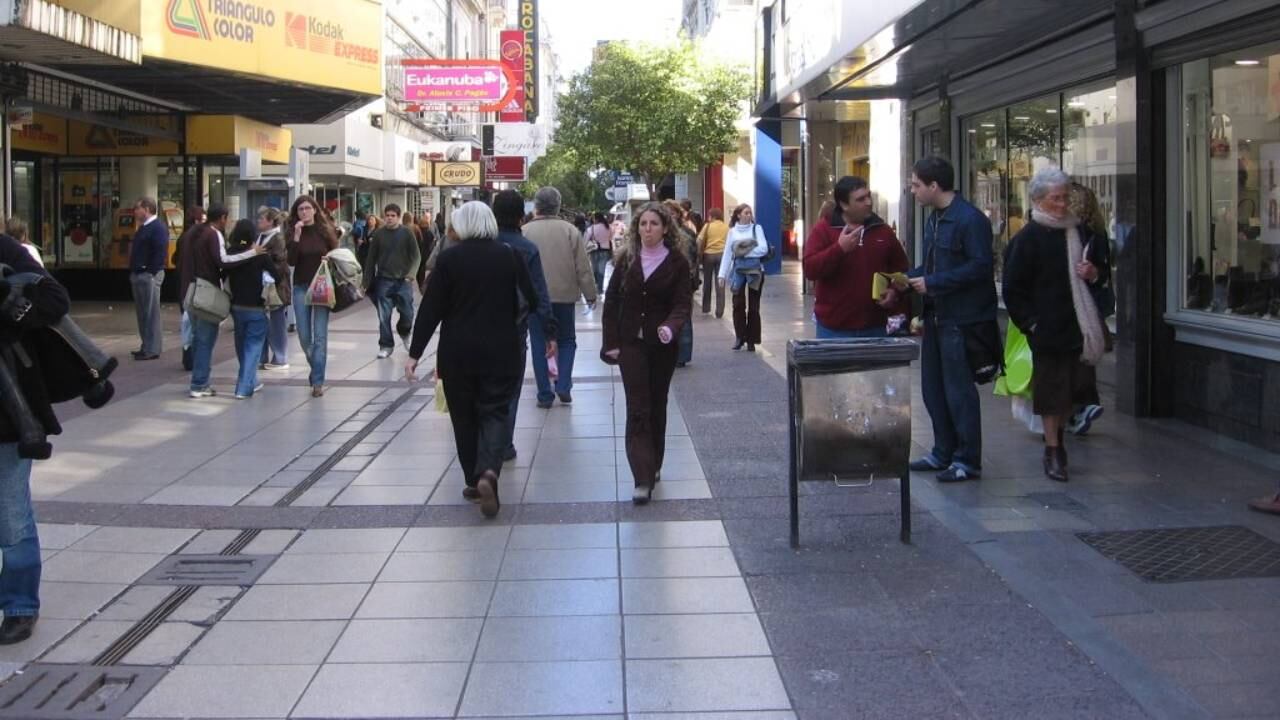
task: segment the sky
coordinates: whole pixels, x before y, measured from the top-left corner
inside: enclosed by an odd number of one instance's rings
[[[539,0],[538,6],[552,38],[552,47],[561,60],[561,72],[566,79],[585,69],[591,63],[592,49],[600,40],[628,40],[657,43],[672,39],[679,28],[682,0]]]

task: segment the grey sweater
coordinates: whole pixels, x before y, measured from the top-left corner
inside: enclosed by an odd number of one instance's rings
[[[396,279],[410,279],[416,276],[419,264],[422,260],[419,247],[415,237],[407,227],[400,225],[395,228],[381,227],[374,232],[362,276],[367,290],[378,277]]]

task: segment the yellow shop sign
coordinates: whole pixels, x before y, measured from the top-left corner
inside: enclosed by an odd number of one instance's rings
[[[15,128],[11,129],[12,148],[17,149],[50,154],[65,155],[67,151],[67,123],[65,119],[42,113],[33,113],[32,122],[25,124],[21,129]]]
[[[290,82],[337,88],[372,95],[382,95],[383,73],[381,58],[383,15],[381,0],[142,0],[143,56],[221,69]]]
[[[435,162],[434,167],[434,186],[441,187],[477,187],[481,185],[481,162]]]
[[[69,154],[84,156],[142,156],[175,155],[180,153],[179,143],[173,140],[75,120],[67,122],[69,137]],[[131,122],[167,131],[177,126],[176,119],[167,115],[132,117]]]
[[[242,117],[229,115],[194,115],[187,118],[186,132],[187,152],[193,155],[238,155],[241,149],[246,148],[257,150],[261,153],[263,161],[283,164],[288,163],[292,137],[290,130]]]

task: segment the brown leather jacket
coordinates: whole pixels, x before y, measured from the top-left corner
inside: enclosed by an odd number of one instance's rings
[[[661,344],[656,330],[663,325],[669,327],[674,337],[678,337],[685,323],[689,321],[692,299],[690,265],[683,253],[673,249],[648,279],[644,278],[639,257],[633,258],[627,268],[615,271],[611,277],[606,294],[603,312],[603,344],[601,357],[608,362],[614,361],[604,355],[607,351],[621,348],[622,343],[640,337],[646,344]]]

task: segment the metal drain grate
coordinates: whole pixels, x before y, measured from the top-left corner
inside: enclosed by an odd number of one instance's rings
[[[1080,539],[1106,557],[1119,563],[1148,582],[1165,583],[1250,577],[1280,577],[1280,544],[1242,526],[1212,526],[1077,534]]]
[[[262,575],[275,559],[274,555],[192,555],[173,555],[164,559],[135,583],[139,585],[216,586],[250,586]]]
[[[22,718],[28,720],[121,720],[164,676],[168,669],[155,667],[33,664],[0,687],[0,718]]]

